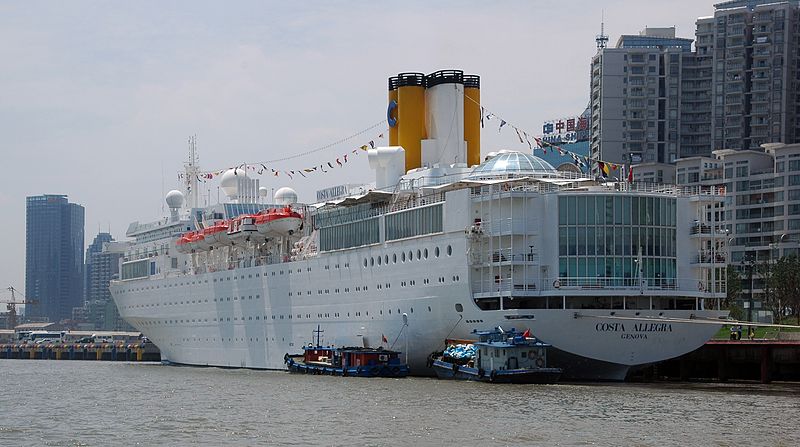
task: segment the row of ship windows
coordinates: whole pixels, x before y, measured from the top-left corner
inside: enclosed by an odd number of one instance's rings
[[[365,267],[384,264],[389,265],[389,255],[373,257],[363,259],[363,266]],[[164,285],[164,288],[177,287],[206,283],[209,283],[208,279],[203,280],[180,282]],[[415,259],[413,251],[409,251],[400,253],[399,259],[402,264],[408,260],[410,262]],[[137,291],[160,289],[160,285],[135,288],[131,288],[122,291],[127,293]],[[429,252],[426,247],[424,250],[418,249],[416,253],[416,260],[429,259]],[[242,279],[246,279],[245,275],[237,276],[215,279],[213,279],[213,283]],[[285,271],[283,270],[271,272],[271,276],[282,275],[286,274],[291,275],[292,269]],[[440,257],[440,249],[438,246],[434,248],[434,257]],[[448,245],[446,249],[447,256],[452,256],[452,246]],[[392,255],[392,263],[395,264],[399,261],[396,253]],[[246,275],[251,279],[255,276],[256,278],[261,277],[259,273]],[[350,268],[350,263],[343,263],[344,268]],[[301,273],[303,269],[297,268],[294,273]],[[342,264],[334,264],[334,268],[339,269]],[[324,270],[330,270],[331,265],[325,265]],[[312,272],[312,267],[306,267],[306,272]]]
[[[170,305],[176,305],[208,303],[209,299],[199,300],[192,300],[169,302],[163,303],[165,306]],[[223,298],[214,298],[212,302],[216,302],[245,300],[245,296],[238,296]],[[132,308],[159,307],[161,303],[152,303],[148,304],[141,304],[129,306],[123,308]],[[333,289],[333,294],[346,293],[350,293],[351,289],[347,287],[342,289],[338,288]],[[401,287],[408,287],[416,285],[415,280],[399,282]],[[380,290],[392,288],[390,282],[385,284],[377,284],[376,288]],[[356,286],[353,291],[360,292],[369,290],[369,286]],[[317,289],[317,295],[327,294],[331,294],[331,289]],[[303,291],[289,292],[288,296],[303,296]],[[453,275],[452,282],[460,282],[460,275]],[[438,283],[442,284],[446,283],[446,277],[437,278]],[[430,284],[430,279],[424,278],[422,284]],[[308,296],[312,295],[312,291],[310,289],[304,293]],[[255,295],[255,299],[260,299],[260,295]],[[246,298],[252,300],[253,296],[251,295]]]
[[[383,264],[389,265],[389,254],[381,256],[373,257],[363,259],[363,267],[365,268],[374,266],[377,262],[378,267]],[[396,264],[398,260],[402,263],[415,261],[414,251],[409,250],[408,252],[401,252],[399,258],[396,253],[392,255],[392,264]],[[416,258],[418,261],[429,258],[429,251],[426,247],[425,249],[417,249],[416,254]],[[433,254],[435,258],[440,258],[440,249],[438,246],[434,248]],[[447,256],[452,256],[452,246],[448,245],[446,249]]]
[[[245,316],[223,317],[217,318],[215,317],[210,320],[208,318],[164,320],[146,321],[140,321],[140,324],[151,327],[158,326],[180,324],[217,322],[258,321],[262,321],[262,316],[258,315],[254,316],[250,315],[245,318]],[[316,319],[329,318],[344,318],[361,317],[363,312],[357,311],[355,312],[347,312],[345,317],[338,312],[332,313],[316,313]],[[285,315],[282,314],[278,315],[271,315],[272,320],[308,319],[312,319],[312,314],[289,314]],[[393,315],[393,310],[388,308],[387,315]],[[401,311],[398,307],[396,310],[396,315],[401,315]],[[268,321],[268,315],[263,315],[263,321]],[[384,315],[384,310],[380,309],[379,314],[380,316]],[[363,316],[369,316],[369,311],[364,311]],[[413,308],[409,308],[409,313],[415,313]],[[431,306],[427,306],[427,311],[432,312]]]
[[[416,285],[415,279],[408,281],[400,281],[400,287],[408,287]],[[333,289],[333,294],[346,293],[350,293],[351,289],[347,287],[342,289],[338,288]],[[385,284],[377,284],[376,288],[379,290],[387,289],[391,289],[391,283],[387,283]],[[354,292],[369,291],[369,286],[358,286],[354,288]],[[331,289],[317,289],[317,295],[327,294],[331,294]],[[301,290],[296,292],[289,292],[289,296],[302,296],[303,292]],[[452,282],[460,282],[460,275],[454,275],[452,278]],[[446,277],[440,277],[436,280],[443,285],[446,281]],[[430,279],[427,278],[423,279],[423,284],[430,284]],[[304,292],[307,296],[313,295],[311,290]]]

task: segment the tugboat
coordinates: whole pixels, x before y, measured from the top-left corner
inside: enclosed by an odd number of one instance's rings
[[[401,352],[377,348],[347,347],[321,346],[319,342],[319,335],[322,331],[318,328],[314,331],[317,335],[316,347],[310,343],[303,348],[303,354],[290,355],[286,353],[284,357],[284,361],[290,372],[309,374],[363,377],[380,377],[397,378],[406,377],[409,373],[409,368],[407,364],[402,362],[399,357]]]
[[[447,379],[468,380],[498,383],[526,383],[549,384],[558,382],[562,373],[562,368],[546,367],[546,350],[550,345],[531,337],[529,329],[522,333],[517,332],[513,329],[506,333],[500,326],[490,331],[472,331],[479,337],[479,341],[471,343],[449,344],[443,352],[436,352],[429,355],[428,365],[433,368],[439,379]]]

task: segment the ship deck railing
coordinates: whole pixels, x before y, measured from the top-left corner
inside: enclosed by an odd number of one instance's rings
[[[615,292],[659,294],[678,295],[676,294],[705,295],[712,297],[725,293],[725,286],[724,281],[717,280],[713,291],[711,282],[694,279],[682,279],[654,277],[650,278],[608,277],[562,277],[542,278],[521,276],[517,277],[502,277],[496,274],[493,278],[473,280],[471,284],[473,293],[477,298],[501,295],[535,296],[545,292],[561,291],[571,293],[609,291]]]

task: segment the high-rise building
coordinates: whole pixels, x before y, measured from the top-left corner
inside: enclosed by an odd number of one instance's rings
[[[54,322],[71,318],[73,308],[83,305],[84,233],[84,209],[81,205],[69,203],[66,195],[44,195],[26,197],[26,266],[25,295],[28,300],[33,300],[37,304],[26,306],[26,317],[33,319],[46,319]]]
[[[95,238],[93,242],[86,251],[86,299],[84,307],[87,322],[93,330],[121,330],[128,326],[121,320],[109,290],[109,283],[112,278],[119,273],[119,260],[123,257],[128,244],[114,241],[113,237],[108,233],[101,232]]]
[[[712,69],[712,90],[713,102],[711,126],[714,149],[758,149],[763,143],[800,143],[800,89],[799,66],[800,31],[798,27],[800,11],[800,0],[734,0],[716,4],[714,16],[698,20],[698,57],[701,52],[706,66],[710,55]],[[704,42],[700,46],[701,35]]]
[[[691,50],[692,39],[675,37],[675,28],[647,28],[638,35],[622,35],[614,48],[606,48],[600,45],[592,61],[591,98],[592,123],[590,152],[593,159],[617,163],[671,163],[679,157],[679,118],[681,106],[680,95],[682,68],[685,58],[693,58]]]
[[[635,163],[672,164],[677,158],[702,156],[711,157],[712,150],[725,149],[739,150],[758,149],[765,143],[800,143],[800,0],[732,0],[715,5],[714,15],[696,20],[695,49],[691,50],[691,39],[676,38],[674,28],[647,28],[637,36],[621,36],[614,49],[598,44],[598,52],[592,61],[591,93],[592,123],[592,158],[617,163],[631,161]]]
[[[85,265],[85,275],[86,279],[85,286],[85,301],[89,301],[106,300],[112,298],[108,289],[108,283],[114,273],[118,273],[118,262],[119,256],[113,259],[107,254],[103,255],[103,244],[114,240],[110,233],[100,232],[86,250]]]

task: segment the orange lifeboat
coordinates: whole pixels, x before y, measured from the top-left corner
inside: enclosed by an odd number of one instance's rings
[[[202,230],[202,234],[204,238],[202,245],[208,247],[224,245],[230,243],[230,238],[228,237],[229,221],[222,221]]]
[[[270,237],[276,237],[290,235],[299,230],[302,224],[302,216],[297,212],[292,210],[290,206],[281,208],[274,208],[262,211],[255,216],[255,223],[258,233]]]

